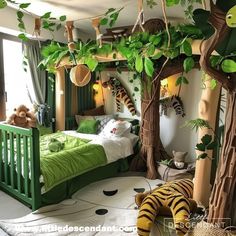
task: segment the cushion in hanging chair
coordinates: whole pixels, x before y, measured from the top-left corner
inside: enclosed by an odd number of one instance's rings
[[[91,78],[91,72],[88,67],[82,64],[79,64],[72,68],[70,72],[70,78],[72,82],[73,83],[77,86],[82,87],[86,85],[90,82]]]

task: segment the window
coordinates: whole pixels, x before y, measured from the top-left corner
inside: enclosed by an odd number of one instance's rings
[[[21,42],[11,40],[7,39],[3,39],[2,42],[3,51],[2,55],[3,55],[4,76],[6,96],[6,115],[8,116],[13,113],[14,108],[22,104],[23,104],[32,109],[32,103],[29,95],[29,91],[32,90],[32,86],[30,77],[30,73],[24,71],[23,66],[23,61],[22,46]]]

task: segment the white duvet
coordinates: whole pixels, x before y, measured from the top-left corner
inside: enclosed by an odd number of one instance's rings
[[[89,134],[79,133],[75,131],[63,131],[65,134],[85,139],[91,140],[91,142],[89,143],[96,144],[102,145],[104,149],[107,157],[107,162],[110,163],[122,158],[124,158],[133,154],[133,146],[136,142],[135,143],[133,136],[132,138],[124,137],[115,137],[109,138],[99,135]]]

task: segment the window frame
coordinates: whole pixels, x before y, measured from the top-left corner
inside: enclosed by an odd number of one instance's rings
[[[6,98],[5,84],[4,69],[4,65],[3,48],[3,40],[8,40],[21,43],[22,42],[18,37],[0,32],[0,121],[2,121],[6,120],[6,102],[7,96]]]

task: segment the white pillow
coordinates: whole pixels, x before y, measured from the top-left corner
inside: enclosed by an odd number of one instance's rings
[[[123,137],[124,137],[128,138],[131,142],[133,146],[134,147],[138,141],[139,140],[139,136],[138,136],[134,134],[129,132],[128,134],[126,131],[124,135],[123,133]]]
[[[131,123],[127,122],[128,121],[123,121],[111,119],[105,126],[103,130],[100,134],[103,136],[108,137],[121,137],[124,133],[129,131],[130,133],[131,127]]]

